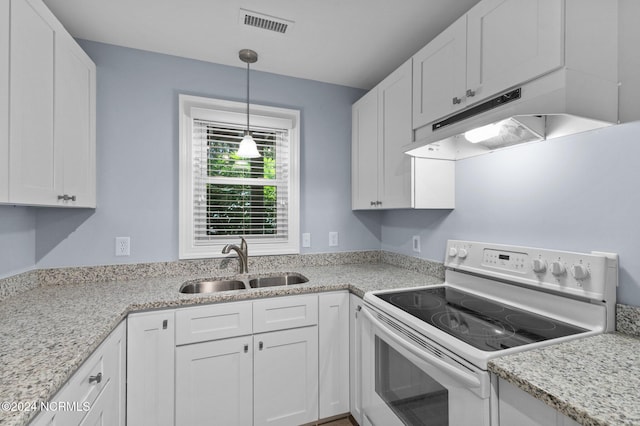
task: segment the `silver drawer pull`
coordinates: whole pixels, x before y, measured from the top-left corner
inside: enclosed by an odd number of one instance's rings
[[[94,376],[90,376],[89,378],[89,382],[90,384],[95,382],[96,384],[101,382],[102,378],[102,374],[101,372]]]
[[[58,195],[57,199],[59,200],[68,201],[76,201],[76,197],[75,195],[69,196],[68,194],[64,194],[62,195]]]
[[[452,100],[452,102],[454,105],[459,104],[461,104],[462,100],[461,98],[455,97]]]
[[[474,97],[476,94],[476,92],[470,89],[467,89],[466,94],[467,97]]]
[[[244,347],[244,352],[247,353],[248,353],[248,344],[245,344]]]
[[[260,341],[259,344],[259,350],[263,350],[263,348],[264,346],[262,341]]]

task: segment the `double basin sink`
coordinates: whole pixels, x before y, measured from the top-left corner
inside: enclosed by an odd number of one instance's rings
[[[292,285],[305,283],[309,280],[304,276],[298,273],[283,273],[279,274],[268,274],[245,278],[223,279],[201,279],[188,281],[182,284],[179,291],[182,293],[192,294],[201,293],[211,293],[225,291],[250,289],[267,287]]]

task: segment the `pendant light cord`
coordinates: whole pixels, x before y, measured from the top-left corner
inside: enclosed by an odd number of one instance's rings
[[[249,87],[250,81],[249,77],[250,69],[250,65],[247,61],[247,134],[250,134],[249,119],[249,92],[250,94]]]

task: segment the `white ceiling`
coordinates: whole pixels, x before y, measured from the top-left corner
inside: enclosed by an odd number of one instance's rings
[[[369,89],[380,81],[471,7],[480,0],[230,0],[43,0],[74,37],[239,67],[245,66],[238,58],[238,50],[248,48],[258,51],[259,59],[252,69],[360,88]],[[240,8],[294,21],[293,28],[284,35],[241,25],[239,21]]]

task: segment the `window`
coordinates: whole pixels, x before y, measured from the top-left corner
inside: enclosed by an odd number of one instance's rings
[[[179,257],[185,259],[223,256],[221,252],[223,245],[230,243],[239,243],[239,237],[243,236],[249,244],[249,253],[254,255],[299,253],[299,200],[298,167],[299,111],[279,108],[251,105],[251,130],[262,157],[253,159],[238,158],[235,153],[246,129],[246,104],[184,95],[179,95],[180,119],[180,238]]]

